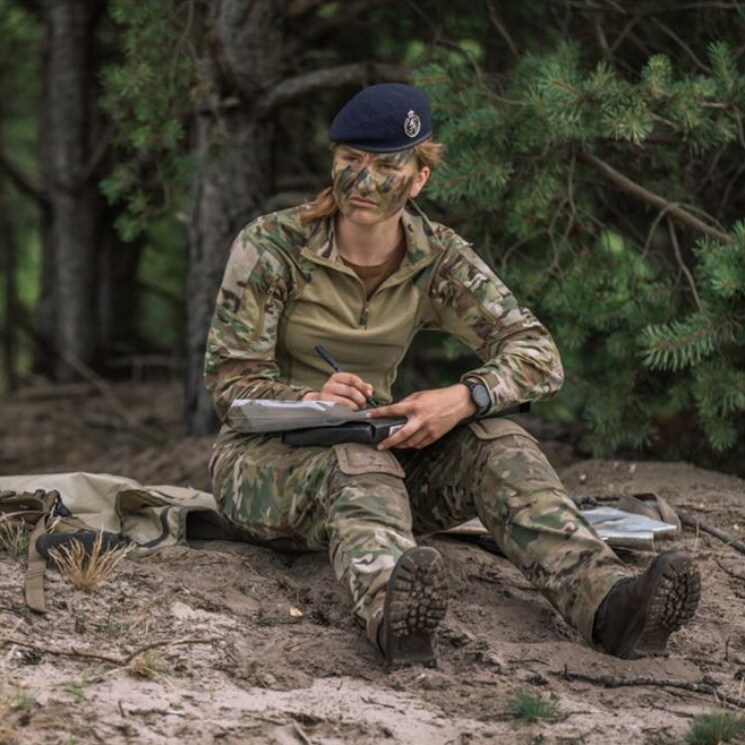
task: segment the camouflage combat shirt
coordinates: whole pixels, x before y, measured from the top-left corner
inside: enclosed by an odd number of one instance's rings
[[[336,248],[332,219],[301,223],[302,206],[262,216],[243,229],[232,246],[207,342],[205,381],[223,422],[232,401],[239,398],[301,399],[308,391],[319,390],[332,372],[313,348],[321,343],[345,371],[355,373],[373,386],[378,399],[388,403],[398,368],[415,334],[422,329],[439,329],[458,337],[481,358],[482,365],[463,376],[480,378],[491,393],[491,413],[514,404],[534,400],[558,390],[564,377],[558,351],[549,333],[530,311],[518,305],[513,295],[464,239],[443,225],[429,221],[412,203],[402,213],[407,249],[399,268],[367,298],[361,279],[341,260]]]

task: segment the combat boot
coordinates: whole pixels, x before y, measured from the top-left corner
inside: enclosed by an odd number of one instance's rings
[[[420,663],[431,666],[436,665],[436,631],[447,610],[447,584],[443,560],[438,551],[430,547],[414,547],[403,553],[396,564],[386,589],[382,621],[378,631],[378,644],[386,660],[387,670],[402,664]]]
[[[647,653],[664,651],[669,635],[688,622],[694,615],[700,596],[700,576],[691,557],[679,550],[669,550],[657,556],[645,572],[635,577],[625,578],[614,584],[596,613],[593,632],[593,642],[607,653],[622,658],[629,658],[635,653]]]

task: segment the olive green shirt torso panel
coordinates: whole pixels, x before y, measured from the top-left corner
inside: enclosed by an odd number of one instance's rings
[[[345,372],[355,373],[372,385],[378,397],[385,401],[390,400],[390,390],[399,364],[407,349],[416,330],[421,326],[420,311],[422,292],[408,282],[381,286],[368,299],[362,281],[339,268],[318,271],[296,296],[288,301],[278,340],[277,355],[279,366],[290,384],[306,386],[319,390],[332,371],[327,364],[313,349],[318,343],[325,347]]]

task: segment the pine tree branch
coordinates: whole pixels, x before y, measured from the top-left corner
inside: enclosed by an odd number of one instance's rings
[[[392,0],[349,0],[339,5],[339,10],[333,15],[314,24],[306,24],[302,36],[302,43],[305,48],[313,47],[328,34],[347,27],[365,13],[377,7],[390,3]]]
[[[713,70],[699,59],[690,47],[671,29],[666,25],[662,23],[652,16],[652,23],[660,29],[664,33],[681,47],[698,67],[709,75],[713,75]]]
[[[722,215],[725,208],[729,205],[730,201],[731,192],[734,186],[740,183],[740,178],[745,170],[745,163],[742,163],[735,171],[734,175],[732,177],[728,182],[725,188],[719,204],[718,215]]]
[[[519,56],[519,52],[515,43],[500,15],[496,3],[492,0],[487,0],[487,8],[489,17],[492,23],[504,40],[514,56]]]
[[[95,148],[83,170],[84,175],[83,178],[85,182],[94,174],[108,153],[110,145],[117,128],[114,122],[110,121],[104,132],[101,136]]]
[[[659,208],[664,209],[667,214],[688,225],[698,231],[710,236],[723,243],[730,244],[734,241],[732,236],[708,225],[676,204],[655,193],[650,191],[613,168],[610,164],[588,152],[583,152],[580,157],[587,163],[603,174],[606,178],[623,191]]]
[[[276,85],[257,101],[256,110],[259,116],[264,117],[280,107],[302,96],[321,90],[353,84],[365,84],[372,81],[400,81],[409,78],[409,71],[402,66],[371,63],[356,63],[317,70],[285,79]]]
[[[8,160],[4,153],[0,152],[0,173],[4,174],[16,187],[19,191],[32,199],[43,209],[47,207],[47,199],[45,193],[14,165]]]
[[[668,219],[668,224],[669,234],[676,258],[680,266],[688,281],[692,295],[693,295],[696,307],[699,312],[703,312],[703,306],[699,295],[697,289],[693,275],[685,263],[683,259],[673,221]]]
[[[640,22],[639,16],[633,16],[615,38],[609,50],[612,56],[618,47],[626,38],[628,34],[632,32],[634,27]]]
[[[600,49],[603,55],[608,62],[613,62],[613,56],[610,50],[606,36],[601,24],[600,23],[597,15],[593,15],[593,25]]]
[[[672,12],[677,13],[688,10],[716,10],[739,11],[740,7],[738,1],[728,2],[714,0],[683,3],[671,3],[652,8],[636,7],[625,7],[621,4],[605,0],[599,4],[595,3],[590,0],[552,0],[553,3],[580,10],[601,10],[617,12],[623,15],[629,15],[648,16]]]

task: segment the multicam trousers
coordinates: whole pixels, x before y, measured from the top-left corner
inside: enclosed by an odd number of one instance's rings
[[[580,514],[532,436],[511,420],[496,418],[459,427],[425,449],[379,452],[372,446],[349,444],[326,447],[293,447],[282,444],[280,436],[243,435],[225,428],[218,438],[211,464],[215,494],[224,516],[260,540],[309,549],[328,548],[336,574],[351,590],[355,613],[366,626],[370,639],[374,641],[382,610],[385,587],[399,555],[416,544],[413,536],[452,527],[478,515],[504,554],[540,589],[566,620],[591,642],[594,614],[613,583],[627,575],[626,569]]]

